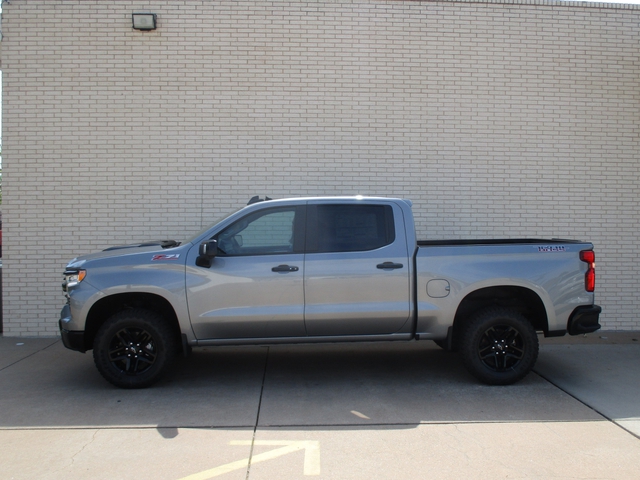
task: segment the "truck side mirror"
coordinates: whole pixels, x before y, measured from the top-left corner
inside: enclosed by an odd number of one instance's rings
[[[208,240],[201,243],[199,247],[199,255],[196,260],[196,265],[201,267],[210,268],[211,264],[211,260],[218,254],[217,241],[215,240]]]
[[[208,240],[201,243],[199,247],[199,255],[210,258],[217,256],[218,252],[217,244],[217,240],[213,239],[214,240]]]

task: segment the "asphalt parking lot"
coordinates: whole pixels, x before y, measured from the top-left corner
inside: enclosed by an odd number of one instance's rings
[[[514,386],[496,387],[482,386],[466,373],[457,355],[444,352],[429,341],[406,344],[328,345],[199,349],[188,359],[180,359],[171,373],[156,386],[145,390],[122,391],[105,382],[95,370],[91,356],[65,350],[58,339],[0,338],[0,478],[5,479],[251,479],[545,478],[640,479],[640,333],[597,333],[588,337],[543,339],[536,371]]]

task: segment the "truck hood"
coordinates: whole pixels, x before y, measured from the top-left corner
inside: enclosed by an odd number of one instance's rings
[[[152,241],[133,244],[110,247],[102,251],[84,255],[75,258],[67,264],[67,268],[82,268],[86,263],[109,259],[114,260],[118,257],[130,257],[135,255],[146,254],[151,256],[164,254],[171,255],[172,253],[179,258],[180,254],[175,253],[180,243],[170,240],[164,240],[160,241]]]
[[[180,243],[173,240],[158,240],[154,241],[150,241],[141,243],[125,245],[110,247],[102,251],[109,251],[125,249],[130,248],[153,247],[160,247],[163,249],[175,247],[180,245]]]

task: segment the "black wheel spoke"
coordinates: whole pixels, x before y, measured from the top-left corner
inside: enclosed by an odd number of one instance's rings
[[[479,347],[479,352],[478,352],[481,358],[488,358],[494,355],[494,350],[491,345],[488,345],[483,347]]]
[[[116,355],[112,354],[109,355],[109,358],[111,362],[118,362],[123,361],[127,359],[127,357],[126,353],[123,353],[121,352]]]
[[[133,327],[128,327],[120,330],[115,333],[109,345],[108,356],[110,362],[116,369],[128,375],[138,375],[143,373],[153,366],[157,357],[155,342],[151,333],[144,329]]]
[[[131,340],[129,336],[129,332],[126,330],[122,330],[118,332],[117,331],[116,337],[120,342],[122,345],[126,345],[131,342]]]
[[[485,366],[494,371],[501,372],[514,368],[524,356],[524,344],[518,330],[509,325],[494,325],[486,330],[481,337],[477,349],[478,355]]]
[[[522,359],[523,353],[515,354],[507,352],[504,356],[507,359],[518,361]]]
[[[115,359],[125,356],[126,356],[126,349],[124,345],[118,344],[114,348],[110,349],[108,353],[110,358]]]
[[[510,346],[507,352],[510,356],[521,358],[524,354],[524,349],[516,347],[517,346]]]
[[[139,363],[141,363],[147,365],[152,365],[155,360],[156,359],[151,359],[143,357],[144,356],[140,356],[135,360]]]
[[[480,358],[484,361],[490,360],[494,358],[495,358],[496,354],[493,352],[489,352],[483,355],[480,355]]]
[[[484,340],[488,342],[489,343],[493,343],[497,341],[499,341],[499,334],[494,328],[490,328],[485,332],[484,336]]]
[[[498,356],[497,359],[499,362],[499,364],[496,368],[499,370],[505,370],[508,368],[508,364],[507,357],[506,355],[500,355],[502,356]]]
[[[140,371],[140,360],[139,358],[135,358],[132,360],[132,364],[131,373],[136,373]]]
[[[150,334],[149,333],[145,331],[140,331],[136,336],[136,340],[135,338],[136,343],[140,346],[152,342],[152,338]]]
[[[519,336],[519,335],[518,331],[511,327],[510,326],[509,331],[505,332],[504,339],[506,343],[510,344],[514,344],[517,340]]]

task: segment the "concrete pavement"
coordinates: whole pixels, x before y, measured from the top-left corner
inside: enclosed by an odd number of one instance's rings
[[[543,339],[537,369],[518,384],[506,387],[490,387],[478,384],[463,368],[458,356],[444,352],[430,342],[403,344],[327,345],[197,349],[189,359],[180,359],[171,373],[156,386],[145,390],[124,391],[107,384],[96,371],[91,356],[65,350],[58,339],[0,338],[0,479],[46,478],[231,479],[493,478],[640,478],[640,429],[636,428],[640,412],[639,334],[597,333],[587,337]]]
[[[601,333],[597,332],[592,335],[561,339],[548,339],[544,341],[543,353],[537,363],[535,371],[544,378],[614,422],[640,438],[640,332]]]

